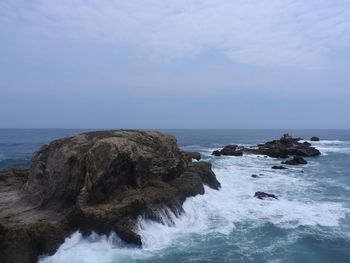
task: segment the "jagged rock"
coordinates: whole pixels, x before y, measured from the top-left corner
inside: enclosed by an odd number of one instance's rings
[[[285,161],[282,162],[282,164],[292,165],[307,164],[307,161],[303,158],[299,156],[294,156],[293,159]]]
[[[0,253],[1,263],[35,263],[39,254],[53,254],[66,237],[78,229],[86,235],[92,231],[103,234],[114,231],[126,242],[141,245],[141,237],[134,231],[138,216],[142,216],[157,220],[157,212],[167,207],[176,214],[182,214],[182,205],[186,198],[204,193],[203,183],[217,189],[221,186],[211,169],[211,165],[204,162],[190,162],[189,156],[194,156],[178,149],[175,137],[153,131],[121,130],[110,130],[85,133],[57,140],[43,146],[33,154],[30,170],[10,169],[0,172]]]
[[[189,162],[193,161],[191,160],[194,159],[198,161],[200,161],[201,157],[201,154],[197,152],[184,152],[184,153],[187,157]]]
[[[289,169],[283,166],[272,166],[271,170],[272,169]]]
[[[234,145],[229,145],[223,148],[220,152],[222,155],[224,150],[231,155],[234,155],[237,151],[237,154],[251,154],[264,155],[275,158],[286,158],[290,155],[302,156],[307,157],[313,156],[317,156],[321,154],[315,147],[311,147],[309,143],[300,143],[301,138],[293,138],[287,134],[284,134],[279,140],[275,140],[267,142],[264,144],[259,144],[256,146],[250,147],[246,147]],[[215,153],[219,152],[214,150],[213,155],[217,155]]]
[[[276,195],[263,192],[256,192],[254,196],[254,197],[262,200],[267,199],[277,199],[278,201],[278,197]]]
[[[314,136],[312,137],[311,137],[310,141],[320,141],[319,137]]]

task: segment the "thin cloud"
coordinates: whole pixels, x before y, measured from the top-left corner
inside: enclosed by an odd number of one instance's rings
[[[336,47],[350,45],[350,4],[348,0],[312,0],[308,1],[300,0],[222,0],[218,1],[206,0],[196,1],[178,0],[157,0],[139,1],[135,0],[121,1],[65,0],[57,1],[35,0],[29,2],[20,0],[4,2],[0,4],[2,21],[11,21],[19,18],[25,25],[62,38],[75,38],[114,43],[118,46],[127,46],[135,51],[152,58],[177,59],[199,56],[212,49],[219,50],[226,56],[236,62],[261,66],[292,66],[306,68],[318,68],[326,63],[327,57]]]

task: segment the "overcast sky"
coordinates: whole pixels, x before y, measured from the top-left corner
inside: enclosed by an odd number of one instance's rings
[[[99,128],[350,128],[350,0],[136,0],[0,0],[0,127]]]

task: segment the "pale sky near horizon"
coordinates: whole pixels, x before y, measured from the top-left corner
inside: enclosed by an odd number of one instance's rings
[[[63,128],[350,128],[350,0],[182,0],[31,0],[0,0],[0,128],[22,127]]]

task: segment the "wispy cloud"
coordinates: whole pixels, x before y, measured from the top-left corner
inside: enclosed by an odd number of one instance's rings
[[[153,58],[178,59],[198,56],[212,49],[218,50],[230,59],[236,62],[261,66],[293,66],[307,68],[314,68],[322,66],[336,47],[350,45],[350,4],[348,0],[220,0],[216,1],[208,0],[129,0],[125,1],[117,0],[63,0],[57,1],[37,0],[29,1],[17,0],[5,1],[0,4],[2,21],[11,21],[18,19],[31,28],[36,28],[63,38],[75,38],[109,42],[114,43],[118,46],[127,46],[136,52]]]

